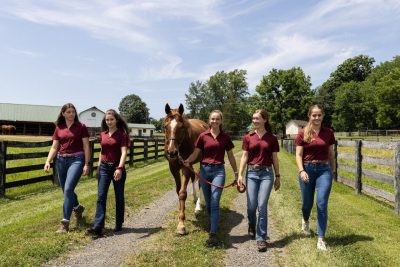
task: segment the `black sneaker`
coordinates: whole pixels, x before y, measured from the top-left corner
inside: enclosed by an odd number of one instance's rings
[[[82,218],[82,213],[84,212],[85,208],[84,206],[80,205],[77,206],[77,207],[73,209],[74,216],[77,221],[81,220]]]
[[[91,227],[91,228],[87,230],[87,233],[91,235],[101,236],[103,231],[103,228],[101,227]]]
[[[266,241],[257,241],[257,248],[259,252],[265,252],[267,249],[267,245]]]
[[[216,247],[218,244],[218,240],[216,234],[211,233],[209,236],[209,239],[206,241],[205,246],[208,247]]]
[[[114,229],[112,230],[115,232],[121,232],[122,230],[122,225],[116,225]]]
[[[253,239],[255,238],[255,228],[250,226],[249,226],[248,230],[248,234],[252,240]]]

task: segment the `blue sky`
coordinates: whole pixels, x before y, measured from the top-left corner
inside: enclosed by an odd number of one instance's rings
[[[167,102],[173,107],[185,102],[185,95],[191,82],[206,80],[218,71],[230,71],[237,68],[247,70],[250,94],[264,75],[273,68],[286,69],[299,65],[311,79],[313,88],[323,83],[341,62],[348,58],[361,54],[374,57],[377,63],[390,60],[400,52],[400,0],[359,0],[305,1],[271,0],[266,1],[228,0],[155,0],[151,1],[135,0],[47,0],[0,0],[0,102],[51,105],[62,105],[67,102],[73,102],[79,111],[95,106],[103,110],[111,108],[117,109],[122,97],[133,93],[140,96],[150,109],[150,115],[157,119],[164,116],[164,107]]]

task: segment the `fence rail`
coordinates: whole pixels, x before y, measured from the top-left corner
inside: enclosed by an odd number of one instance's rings
[[[354,141],[346,141],[338,140],[335,145],[335,153],[336,169],[346,171],[353,173],[355,177],[354,181],[343,175],[338,175],[333,179],[354,188],[357,194],[361,194],[363,192],[367,193],[375,197],[379,197],[389,201],[394,202],[394,209],[396,214],[400,215],[400,142],[379,142],[358,140]],[[363,155],[362,148],[375,149],[386,149],[393,150],[393,158],[377,158]],[[390,193],[378,188],[363,183],[362,178],[363,175],[374,180],[393,185],[394,187],[394,194]],[[369,170],[363,167],[363,163],[369,163],[386,166],[394,168],[394,174],[393,176]],[[295,154],[295,143],[293,139],[286,139],[282,141],[282,145],[286,151]],[[338,153],[338,147],[354,147],[354,154]],[[349,165],[342,163],[338,163],[338,159],[350,160],[354,161],[354,166]]]
[[[58,184],[58,180],[53,161],[51,164],[52,174],[40,176],[31,177],[14,181],[7,182],[7,175],[13,174],[17,174],[29,171],[43,170],[44,163],[27,165],[12,167],[7,167],[7,162],[17,162],[23,160],[30,159],[34,160],[46,158],[49,152],[36,152],[8,153],[9,148],[22,148],[23,150],[26,148],[40,148],[52,146],[52,141],[38,142],[3,141],[2,141],[0,143],[0,196],[5,194],[6,189],[45,181],[51,181],[55,184]],[[131,141],[127,157],[126,164],[133,168],[133,163],[142,162],[146,162],[152,159],[157,159],[164,155],[164,139],[150,138],[140,138],[134,137]],[[89,177],[93,177],[94,171],[97,167],[99,159],[97,155],[100,151],[100,147],[96,147],[99,143],[97,139],[93,140],[90,140],[90,160]]]

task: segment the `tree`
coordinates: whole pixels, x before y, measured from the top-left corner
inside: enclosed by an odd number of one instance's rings
[[[334,103],[335,105],[335,94],[337,89],[343,84],[351,81],[360,82],[364,81],[373,70],[374,58],[364,55],[359,55],[352,58],[346,60],[338,66],[336,70],[330,74],[330,78],[325,82],[322,85],[318,90],[316,95],[315,102],[323,105],[325,112],[324,123],[330,126],[332,122],[332,116],[335,110]]]
[[[364,128],[374,128],[375,124],[374,115],[376,111],[373,99],[375,97],[369,92],[369,88],[363,83],[352,81],[343,84],[336,90],[335,99],[335,111],[332,118],[333,118],[332,126],[337,130],[342,131],[353,131]]]
[[[246,70],[236,70],[229,72],[220,71],[210,77],[206,83],[197,82],[190,85],[188,94],[186,94],[186,103],[189,110],[189,116],[201,119],[207,121],[209,113],[213,110],[217,109],[222,111],[224,115],[224,129],[231,134],[238,134],[241,130],[245,129],[249,119],[248,113],[246,111],[246,106],[245,102],[248,94],[248,86],[246,80]]]
[[[288,121],[292,119],[303,119],[307,118],[307,107],[310,106],[313,95],[313,91],[311,89],[310,77],[305,75],[303,71],[300,67],[294,67],[288,70],[282,70],[272,69],[268,75],[264,75],[260,83],[256,88],[256,91],[259,95],[263,106],[257,107],[266,109],[269,113],[272,121],[276,129],[281,131],[283,136],[285,136],[285,126]]]
[[[127,122],[132,123],[149,123],[149,110],[147,107],[146,103],[143,102],[140,97],[134,94],[130,94],[132,95],[125,96],[121,101],[119,105],[119,110],[120,114],[124,117]]]
[[[155,130],[160,132],[161,131],[163,130],[163,126],[164,118],[161,118],[157,120],[151,117],[150,116],[150,120],[149,118],[150,123],[154,125],[155,126]]]
[[[398,66],[388,74],[381,78],[377,85],[379,89],[376,94],[377,106],[378,113],[377,114],[376,120],[379,126],[379,127],[393,129],[400,129],[400,69]]]

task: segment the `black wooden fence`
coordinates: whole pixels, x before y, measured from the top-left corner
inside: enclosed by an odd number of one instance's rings
[[[41,152],[8,153],[8,148],[20,148],[23,150],[26,148],[41,148],[51,146],[52,141],[38,142],[2,141],[0,143],[0,196],[5,194],[5,190],[8,188],[31,184],[44,181],[53,181],[53,183],[58,184],[58,181],[54,166],[54,161],[51,165],[53,172],[47,175],[33,177],[7,182],[7,175],[21,173],[31,171],[43,170],[45,159],[42,163],[32,165],[13,167],[7,167],[7,161],[14,161],[30,159],[42,159],[47,157],[49,151]],[[140,162],[144,162],[164,156],[164,139],[156,138],[135,138],[130,141],[131,143],[126,162],[127,166],[132,167],[134,163]],[[90,162],[89,177],[93,177],[94,171],[97,167],[100,148],[98,140],[90,140],[90,145],[91,155]]]
[[[341,175],[337,175],[334,179],[354,188],[357,194],[361,194],[363,191],[375,197],[379,197],[395,203],[395,213],[400,215],[400,142],[379,142],[358,140],[354,141],[344,141],[340,140],[335,143],[336,165],[337,170],[343,170],[354,173],[355,179],[353,180]],[[374,149],[388,149],[393,150],[393,159],[388,159],[383,158],[369,157],[362,154],[362,147]],[[385,191],[362,183],[362,176],[364,175],[375,180],[390,184],[394,186],[394,194]],[[363,168],[363,163],[368,163],[393,167],[394,169],[394,176],[379,173]],[[290,153],[295,154],[295,144],[293,139],[283,140],[283,147]],[[354,147],[354,155],[336,152],[338,147]],[[354,160],[354,166],[341,163],[338,163],[338,159]]]

